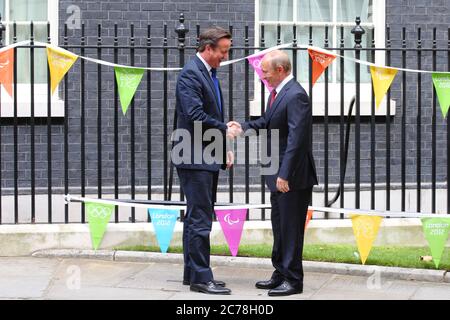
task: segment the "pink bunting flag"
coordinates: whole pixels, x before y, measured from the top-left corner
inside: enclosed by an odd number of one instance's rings
[[[233,257],[237,256],[238,251],[243,229],[247,214],[247,209],[234,209],[232,210],[215,210],[216,215],[218,220],[219,221],[223,231],[231,253]]]
[[[263,73],[261,67],[261,63],[263,59],[265,56],[265,54],[261,54],[263,55],[256,56],[252,56],[247,58],[249,62],[249,64],[253,67],[255,71],[258,75],[261,80],[269,91],[270,93],[273,89],[266,80],[263,80]]]

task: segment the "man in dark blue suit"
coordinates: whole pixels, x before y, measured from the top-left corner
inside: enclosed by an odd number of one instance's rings
[[[272,255],[272,262],[275,269],[270,280],[257,282],[256,287],[262,289],[270,289],[269,296],[284,296],[303,292],[303,278],[302,257],[305,222],[309,203],[312,195],[312,187],[318,183],[312,151],[311,139],[312,129],[312,113],[309,98],[302,86],[291,75],[291,64],[288,56],[285,52],[277,50],[268,53],[262,61],[261,66],[264,78],[273,89],[269,98],[265,114],[259,119],[242,124],[241,128],[238,122],[230,122],[229,125],[244,131],[267,129],[267,146],[272,162],[276,161],[276,171],[264,176],[271,193],[271,203],[272,207],[271,218],[274,240]],[[272,146],[276,145],[278,150],[273,150]],[[271,141],[277,137],[279,141]],[[269,165],[274,168],[274,162]]]
[[[231,167],[234,161],[232,152],[226,152],[226,135],[232,133],[234,129],[228,128],[224,121],[224,102],[218,79],[216,75],[221,62],[228,58],[228,54],[231,44],[231,34],[222,28],[214,27],[202,32],[197,54],[194,59],[187,63],[179,75],[176,90],[177,130],[173,139],[175,143],[172,152],[172,161],[176,167],[181,187],[186,196],[187,204],[187,209],[184,221],[183,240],[184,262],[184,271],[183,284],[190,285],[190,290],[211,294],[231,294],[230,290],[226,288],[224,282],[214,280],[210,264],[210,234],[217,190],[219,170]]]

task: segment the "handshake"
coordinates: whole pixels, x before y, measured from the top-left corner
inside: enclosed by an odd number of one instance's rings
[[[235,121],[230,121],[227,125],[228,129],[226,134],[227,138],[233,140],[237,137],[242,136],[244,132],[243,131],[241,124]]]

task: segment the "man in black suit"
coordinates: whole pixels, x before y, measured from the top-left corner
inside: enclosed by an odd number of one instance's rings
[[[200,36],[200,41],[197,54],[181,71],[178,78],[176,90],[177,129],[173,137],[175,143],[172,152],[172,161],[177,169],[181,187],[186,196],[187,208],[184,224],[183,236],[184,268],[183,285],[190,285],[190,290],[211,294],[231,294],[230,290],[226,288],[224,282],[214,280],[210,264],[210,234],[216,196],[219,170],[229,168],[233,163],[233,153],[224,151],[226,147],[225,137],[236,129],[228,128],[224,121],[224,102],[218,79],[216,75],[221,62],[228,58],[228,54],[231,44],[231,34],[222,28],[215,27],[205,30]],[[213,148],[214,144],[219,147]],[[212,149],[211,154],[207,154]]]
[[[284,296],[303,292],[303,275],[302,260],[304,229],[308,207],[312,194],[312,187],[318,183],[312,151],[311,139],[312,129],[312,113],[309,99],[307,94],[300,84],[291,75],[291,64],[288,56],[285,52],[277,50],[267,53],[261,64],[264,78],[273,89],[269,98],[265,114],[259,119],[242,124],[241,128],[238,122],[231,122],[227,124],[243,131],[251,129],[258,130],[267,129],[267,146],[269,151],[274,142],[278,145],[278,152],[276,156],[270,155],[272,161],[276,161],[279,169],[264,177],[271,192],[271,202],[272,208],[271,219],[274,239],[272,255],[272,262],[275,269],[270,280],[257,282],[256,287],[262,289],[270,289],[269,296]],[[278,131],[279,141],[271,141],[275,129]]]

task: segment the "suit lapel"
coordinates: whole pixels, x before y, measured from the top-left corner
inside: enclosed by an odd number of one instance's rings
[[[218,99],[214,84],[210,75],[206,67],[200,59],[196,56],[195,59],[196,63],[205,78],[209,84],[211,90],[215,98],[216,103],[216,107],[220,114],[220,112],[218,103]]]
[[[293,82],[291,81],[296,81],[293,79],[287,83],[283,88],[279,94],[278,93],[275,100],[273,103],[272,108],[271,106],[266,114],[266,122],[268,123],[271,121],[270,120],[276,111],[278,106],[283,99],[286,94],[286,93],[290,88]],[[270,102],[270,96],[269,98],[269,104]]]

